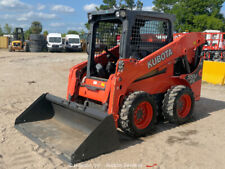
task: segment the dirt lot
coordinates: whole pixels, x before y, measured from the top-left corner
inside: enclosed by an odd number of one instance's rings
[[[112,153],[100,156],[96,158],[72,167],[64,163],[58,159],[50,152],[41,148],[14,129],[14,122],[16,117],[39,96],[43,93],[48,92],[61,97],[66,97],[67,79],[70,67],[86,59],[86,54],[78,53],[24,53],[22,52],[10,53],[5,50],[0,50],[0,169],[20,169],[25,168],[29,169],[76,168],[137,168],[174,169],[219,169],[224,168],[225,162],[225,86],[216,86],[203,83],[202,89],[202,96],[201,101],[197,102],[195,107],[193,121],[187,124],[177,127],[170,124],[159,124],[155,133],[147,137],[131,141],[122,145],[120,149]]]

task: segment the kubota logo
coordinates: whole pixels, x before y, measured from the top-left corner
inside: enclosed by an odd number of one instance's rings
[[[163,61],[167,58],[173,55],[173,53],[171,49],[169,49],[167,50],[160,55],[159,55],[152,59],[148,62],[148,67],[149,69],[154,66],[158,64],[162,61]]]

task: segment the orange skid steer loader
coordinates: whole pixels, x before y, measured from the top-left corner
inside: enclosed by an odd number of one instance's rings
[[[40,145],[48,148],[62,159],[69,161],[73,164],[80,162],[117,149],[120,145],[119,133],[117,129],[119,128],[129,136],[138,137],[149,134],[155,126],[157,120],[160,116],[172,123],[181,124],[190,120],[193,110],[195,101],[200,99],[203,60],[201,56],[201,51],[202,47],[205,43],[205,37],[200,33],[191,33],[173,40],[173,25],[174,17],[163,13],[123,10],[117,10],[97,11],[88,14],[90,26],[90,33],[88,37],[89,44],[88,49],[88,60],[71,68],[69,76],[67,95],[67,100],[52,95],[47,93],[41,96],[16,119],[15,123],[15,127],[25,135]]]

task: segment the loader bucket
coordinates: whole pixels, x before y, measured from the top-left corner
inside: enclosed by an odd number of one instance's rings
[[[102,154],[110,152],[118,148],[119,144],[119,137],[115,125],[113,116],[99,110],[87,107],[86,108],[82,105],[59,98],[50,94],[43,94],[15,120],[15,128],[17,129],[32,140],[41,146],[49,149],[61,159],[73,164],[84,161]]]

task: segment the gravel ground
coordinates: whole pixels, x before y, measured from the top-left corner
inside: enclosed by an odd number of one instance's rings
[[[218,86],[202,83],[202,93],[201,100],[197,102],[194,111],[194,116],[192,122],[181,126],[176,126],[167,123],[159,124],[155,133],[149,136],[136,140],[132,140],[123,144],[120,149],[109,154],[103,155],[75,166],[70,166],[57,158],[50,151],[43,149],[14,129],[14,122],[16,117],[38,97],[43,93],[48,92],[60,97],[66,98],[67,83],[69,68],[78,63],[87,59],[87,55],[83,53],[32,53],[16,52],[10,53],[5,50],[0,50],[0,147],[0,169],[30,169],[75,168],[135,168],[174,169],[217,169],[224,168],[225,164],[225,116],[225,86]]]

